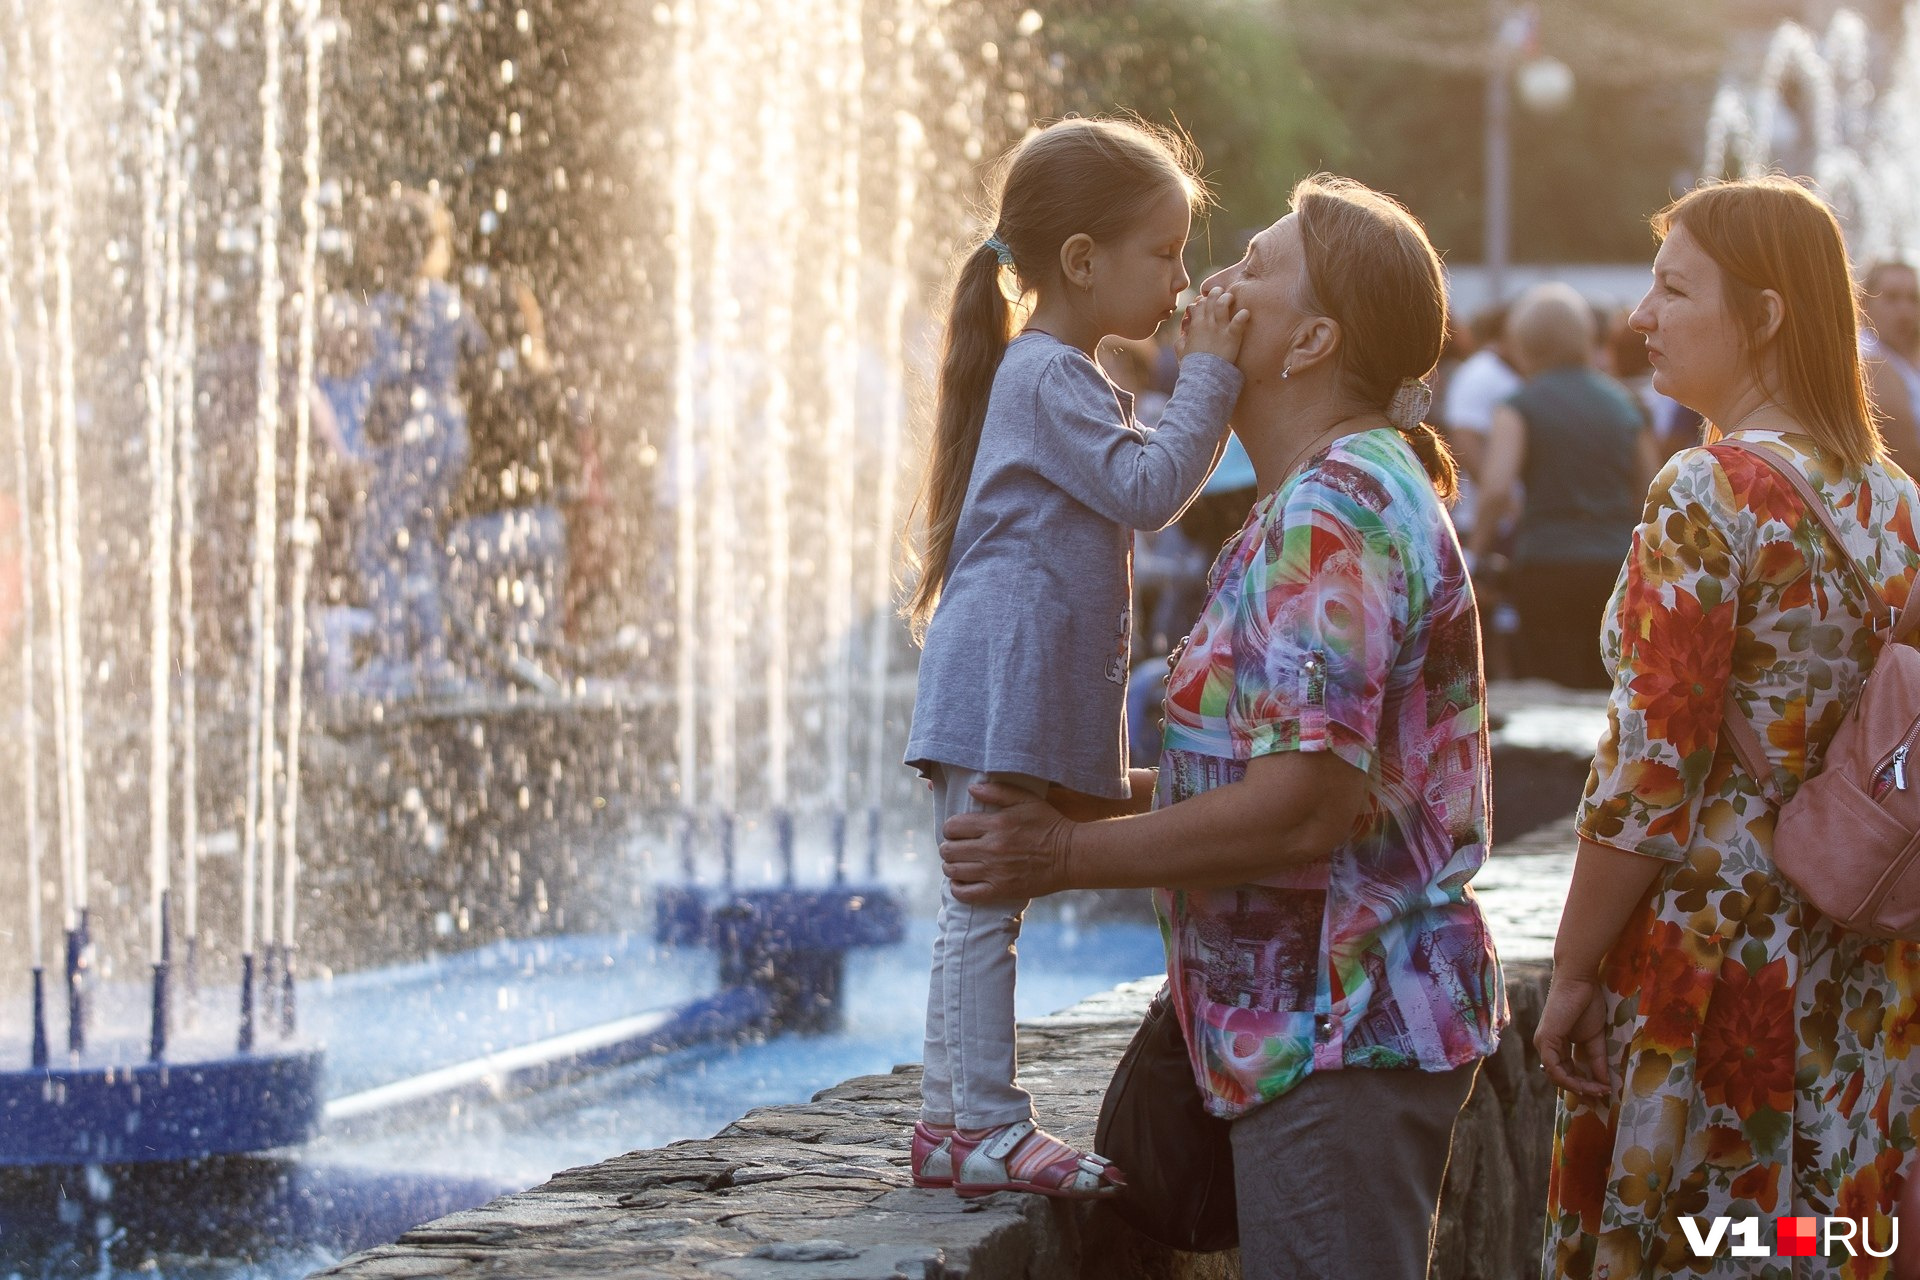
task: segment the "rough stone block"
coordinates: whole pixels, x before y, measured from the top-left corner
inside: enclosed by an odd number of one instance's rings
[[[919,1067],[844,1081],[800,1105],[756,1109],[708,1139],[628,1154],[560,1174],[544,1186],[414,1229],[400,1242],[351,1257],[319,1276],[356,1280],[409,1276],[496,1277],[652,1277],[674,1280],[1239,1280],[1238,1252],[1195,1256],[1166,1249],[1133,1233],[1120,1210],[1004,1193],[973,1201],[909,1186],[907,1143],[918,1101]],[[1518,962],[1506,967],[1515,1024],[1481,1074],[1459,1125],[1438,1234],[1434,1280],[1506,1280],[1536,1273],[1555,1099],[1529,1043],[1549,976],[1544,963]],[[1158,980],[1126,985],[1071,1012],[1021,1027],[1023,1078],[1049,1128],[1074,1142],[1090,1142],[1105,1086]]]

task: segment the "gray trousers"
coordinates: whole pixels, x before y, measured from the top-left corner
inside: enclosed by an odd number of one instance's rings
[[[955,1124],[969,1129],[994,1127],[1032,1118],[1031,1095],[1014,1085],[1016,1066],[1014,997],[1017,966],[1016,944],[1028,901],[973,906],[953,899],[950,882],[942,875],[940,909],[933,955],[925,1035],[922,1119],[931,1124]],[[969,794],[969,785],[990,778],[1045,796],[1048,782],[1021,774],[987,773],[933,764],[936,839],[949,816],[987,808]]]
[[[1231,1130],[1238,1198],[1242,1276],[1251,1280],[1426,1280],[1454,1127],[1470,1093],[1479,1061],[1448,1071],[1352,1068],[1311,1074],[1293,1090],[1235,1121]]]

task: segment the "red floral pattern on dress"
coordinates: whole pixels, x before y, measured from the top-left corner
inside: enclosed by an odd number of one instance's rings
[[[1693,1044],[1714,986],[1711,973],[1701,969],[1696,949],[1689,947],[1683,929],[1672,921],[1656,921],[1644,936],[1644,944],[1634,959],[1632,969],[1654,976],[1641,996],[1646,1044],[1674,1049]]]
[[[1603,630],[1602,648],[1615,677],[1608,723],[1578,815],[1583,837],[1667,862],[1604,967],[1612,1061],[1620,1092],[1598,1102],[1562,1095],[1556,1133],[1542,1270],[1547,1277],[1619,1280],[1685,1275],[1885,1279],[1888,1260],[1770,1260],[1693,1258],[1679,1219],[1840,1214],[1868,1220],[1870,1237],[1883,1243],[1920,1126],[1920,948],[1848,935],[1817,915],[1776,872],[1771,855],[1776,806],[1738,766],[1720,734],[1727,688],[1757,725],[1776,775],[1789,790],[1815,768],[1878,650],[1859,591],[1788,483],[1739,449],[1706,447],[1677,454],[1654,484]],[[1883,599],[1898,606],[1920,565],[1913,481],[1890,467],[1847,472],[1819,456],[1806,438],[1751,431],[1748,437],[1793,459],[1839,512],[1850,551],[1878,573]]]
[[[1785,1113],[1791,1109],[1793,1081],[1798,1052],[1786,958],[1781,956],[1752,973],[1737,959],[1725,960],[1697,1042],[1697,1073],[1704,1099],[1711,1105],[1727,1105],[1737,1116],[1752,1117],[1763,1108]]]
[[[1714,742],[1720,724],[1720,704],[1724,697],[1724,674],[1715,680],[1710,673],[1724,672],[1733,602],[1729,600],[1707,609],[1690,591],[1677,590],[1665,607],[1652,610],[1643,629],[1627,641],[1637,673],[1630,684],[1633,708],[1645,718],[1647,734],[1667,741],[1682,760]]]

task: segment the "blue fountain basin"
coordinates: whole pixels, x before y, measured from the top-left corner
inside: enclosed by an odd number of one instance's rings
[[[305,1143],[312,1134],[321,1114],[322,1049],[296,1045],[255,1053],[131,1065],[61,1065],[0,1072],[0,1166],[68,1165],[190,1160],[208,1156],[266,1151]]]
[[[668,945],[703,945],[778,952],[832,952],[893,945],[905,935],[904,910],[894,890],[878,885],[756,888],[728,890],[696,885],[669,885],[655,889],[655,936]]]

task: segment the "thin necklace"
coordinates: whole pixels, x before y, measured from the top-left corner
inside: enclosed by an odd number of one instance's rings
[[[1776,409],[1788,417],[1789,422],[1794,428],[1799,426],[1784,407],[1773,401],[1767,401],[1747,412],[1732,426],[1722,429],[1721,436],[1727,436],[1733,434],[1742,429],[1747,421],[1756,415],[1768,409]],[[1789,431],[1784,433],[1793,434]]]
[[[1276,492],[1287,484],[1302,464],[1322,448],[1334,440],[1355,432],[1342,431],[1338,429],[1349,423],[1361,420],[1371,415],[1362,413],[1337,420],[1319,433],[1291,458],[1279,481],[1272,492]]]

